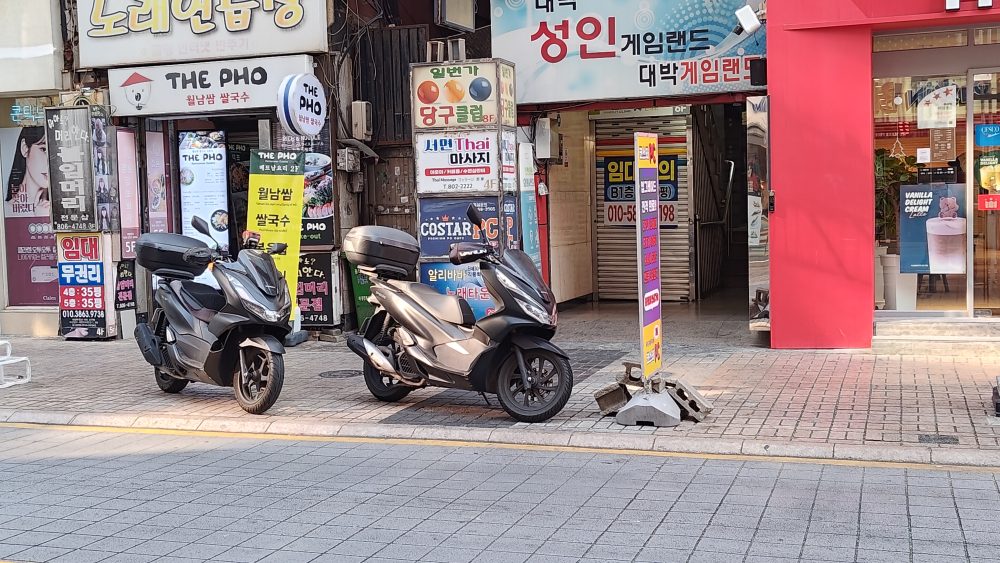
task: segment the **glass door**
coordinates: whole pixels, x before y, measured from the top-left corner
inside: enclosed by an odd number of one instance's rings
[[[966,159],[975,204],[972,249],[973,260],[974,296],[973,308],[976,316],[989,316],[1000,315],[1000,85],[1000,70],[974,70],[970,72],[971,100],[969,107],[969,146],[973,147]]]

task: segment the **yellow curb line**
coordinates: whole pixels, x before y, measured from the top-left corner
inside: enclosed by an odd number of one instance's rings
[[[820,458],[677,452],[629,449],[523,444],[436,439],[323,436],[168,429],[27,423],[5,423],[0,423],[0,428],[34,429],[38,430],[179,436],[265,440],[335,443],[346,443],[501,449],[530,451],[580,453],[668,458],[677,458],[772,463],[815,464],[867,468],[886,468],[951,471],[978,473],[999,473],[1000,468],[911,462],[889,462]]]

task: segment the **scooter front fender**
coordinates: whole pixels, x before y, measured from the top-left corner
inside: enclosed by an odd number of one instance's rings
[[[251,347],[269,351],[275,354],[285,354],[285,349],[282,343],[277,340],[274,336],[268,335],[259,336],[247,338],[240,343],[240,348],[244,348]]]
[[[568,355],[560,348],[548,340],[536,336],[525,334],[515,334],[511,339],[511,344],[523,350],[540,349],[548,351],[565,359],[569,359]]]

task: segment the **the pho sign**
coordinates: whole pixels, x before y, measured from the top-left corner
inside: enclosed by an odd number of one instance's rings
[[[285,130],[290,134],[310,137],[318,135],[321,131],[326,120],[327,100],[325,90],[317,77],[312,74],[288,75],[281,84],[278,94],[278,117]]]

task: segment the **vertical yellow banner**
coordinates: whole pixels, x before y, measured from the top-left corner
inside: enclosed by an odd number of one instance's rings
[[[287,247],[285,253],[273,257],[278,270],[283,274],[287,282],[292,301],[292,320],[297,316],[296,298],[302,223],[302,213],[304,190],[304,153],[296,151],[259,150],[252,153],[248,200],[248,229],[260,235],[260,245],[265,250],[273,243],[286,243]]]

